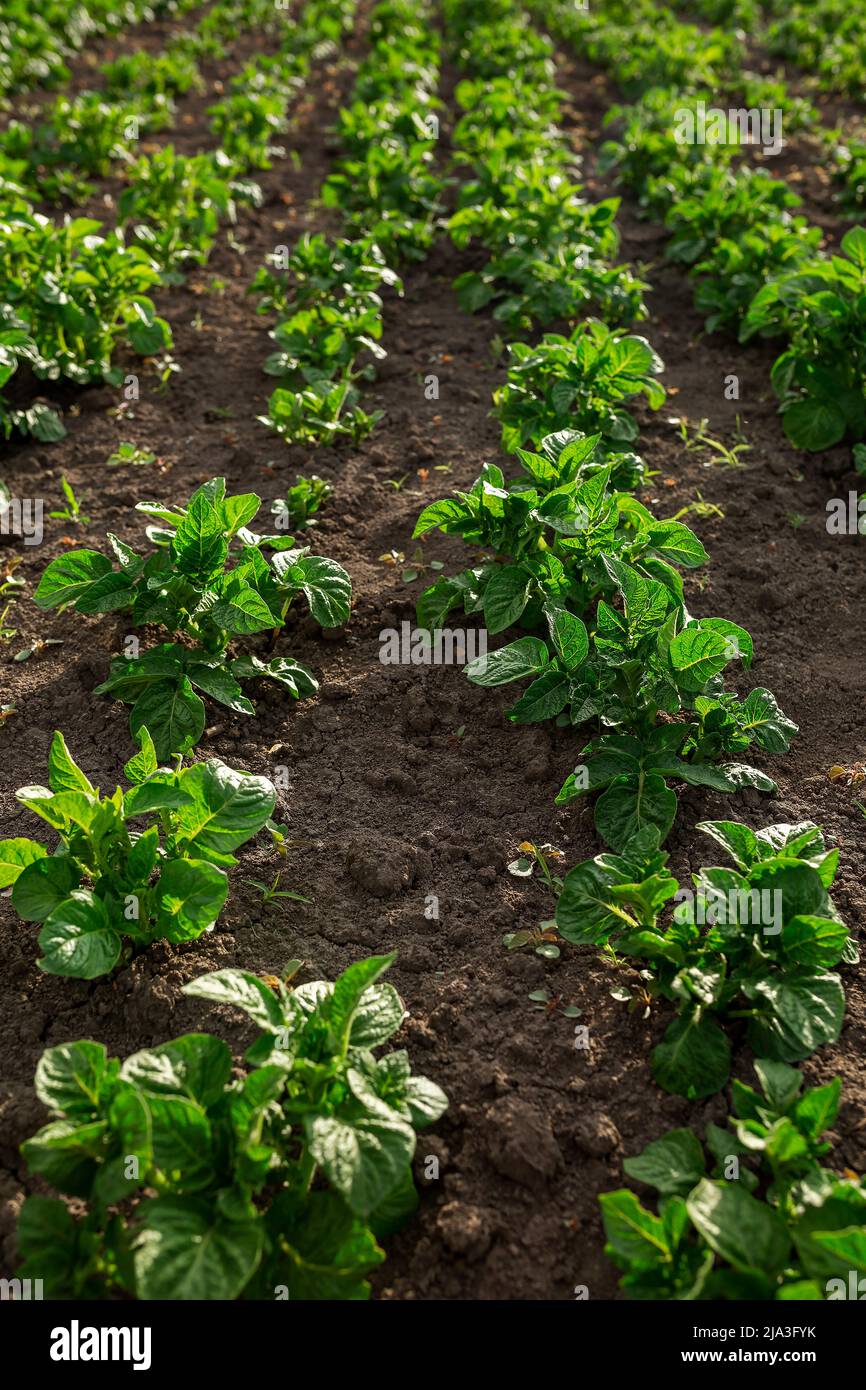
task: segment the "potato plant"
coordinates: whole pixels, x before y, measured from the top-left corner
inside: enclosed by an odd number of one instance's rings
[[[656,1190],[658,1213],[644,1206],[630,1188],[600,1195],[607,1254],[624,1273],[619,1285],[628,1298],[648,1300],[823,1300],[849,1297],[851,1271],[862,1269],[866,1247],[866,1185],[850,1171],[838,1172],[826,1161],[831,1145],[823,1136],[832,1128],[840,1106],[841,1078],[824,1085],[804,1088],[802,1073],[782,1062],[766,1057],[754,1062],[759,1090],[736,1080],[732,1084],[733,1111],[726,1129],[709,1123],[703,1144],[691,1129],[672,1130],[622,1165],[628,1177]]]
[[[661,521],[612,479],[640,476],[641,462],[632,453],[619,453],[600,436],[564,431],[542,440],[541,453],[517,450],[523,473],[508,483],[497,465],[487,465],[471,491],[427,506],[416,523],[415,537],[439,529],[482,551],[482,561],[453,576],[440,576],[417,601],[418,624],[434,630],[442,627],[455,608],[480,616],[490,636],[521,626],[527,633],[466,665],[468,679],[484,687],[530,681],[507,715],[515,724],[553,720],[571,728],[597,722],[603,733],[586,745],[557,799],[561,805],[592,792],[603,791],[595,806],[595,826],[609,845],[620,853],[649,825],[664,839],[674,820],[678,800],[669,782],[680,781],[730,792],[746,786],[772,791],[773,780],[741,759],[751,744],[770,752],[785,752],[796,729],[768,690],[757,688],[742,698],[724,685],[723,672],[735,660],[748,672],[753,658],[752,639],[745,629],[723,618],[690,616],[685,603],[682,570],[700,567],[709,557],[695,533],[681,522]]]
[[[136,657],[115,656],[109,676],[96,690],[131,704],[130,726],[134,735],[146,725],[160,758],[186,752],[198,742],[205,728],[205,706],[198,691],[240,713],[253,714],[253,707],[239,682],[269,676],[296,698],[315,692],[317,681],[308,667],[286,656],[229,653],[236,639],[267,632],[275,639],[286,622],[292,602],[301,595],[316,621],[325,627],[340,626],[349,616],[352,581],[338,562],[312,554],[284,533],[261,535],[248,529],[262,503],[257,494],[226,495],[225,480],[217,477],[198,489],[185,508],[143,503],[136,508],[163,524],[147,528],[154,551],[142,556],[114,535],[109,536],[112,558],[90,549],[72,550],[48,564],[33,598],[42,609],[74,607],[79,614],[129,613],[134,627],[158,623],[178,640],[146,649]]]
[[[640,961],[649,978],[648,993],[672,1002],[677,1013],[652,1055],[653,1076],[662,1089],[694,1099],[715,1093],[728,1082],[731,1055],[730,1026],[742,1019],[753,1053],[781,1062],[799,1061],[840,1036],[844,1013],[844,994],[840,977],[832,968],[842,961],[855,964],[859,954],[829,893],[838,866],[839,850],[827,851],[821,831],[811,823],[773,825],[757,832],[740,823],[723,821],[698,825],[723,847],[735,866],[702,868],[686,892],[670,873],[655,829],[646,827],[619,854],[604,853],[568,872],[555,911],[560,935],[575,944],[610,945],[617,954]],[[671,901],[676,903],[670,921],[662,922],[662,912]]]
[[[401,1026],[405,1010],[394,988],[380,979],[394,958],[387,954],[353,964],[332,983],[320,979],[294,988],[233,968],[201,976],[183,987],[188,996],[243,1010],[260,1030],[239,1072],[224,1041],[208,1033],[189,1033],[118,1061],[100,1043],[80,1040],[45,1051],[36,1074],[36,1092],[55,1117],[22,1146],[29,1169],[77,1203],[78,1215],[59,1199],[33,1195],[24,1205],[17,1234],[25,1266],[44,1280],[48,1297],[207,1300],[337,1300],[369,1297],[368,1275],[385,1257],[377,1241],[400,1227],[418,1203],[411,1169],[417,1130],[436,1122],[448,1104],[436,1083],[412,1072],[406,1051],[377,1052]]]
[[[0,888],[12,887],[12,905],[22,920],[39,923],[40,968],[48,973],[90,980],[110,972],[122,959],[160,939],[175,943],[196,939],[216,923],[228,895],[227,868],[236,863],[232,853],[265,826],[275,806],[276,791],[266,778],[234,770],[216,758],[184,767],[179,758],[173,767],[160,767],[151,735],[143,727],[139,733],[139,751],[125,766],[131,788],[103,796],[72,758],[61,732],[55,731],[49,757],[48,786],[30,785],[18,790],[17,801],[56,831],[60,841],[50,854],[42,842],[22,837],[0,841]]]

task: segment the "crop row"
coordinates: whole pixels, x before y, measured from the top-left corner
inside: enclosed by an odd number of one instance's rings
[[[554,718],[563,727],[598,721],[604,732],[584,747],[558,801],[598,791],[595,826],[610,849],[549,883],[556,895],[555,926],[564,941],[606,947],[640,965],[642,986],[631,1004],[665,997],[676,1013],[652,1058],[653,1076],[664,1089],[694,1099],[713,1094],[729,1082],[732,1031],[745,1020],[763,1091],[760,1095],[734,1082],[735,1136],[709,1129],[711,1166],[690,1131],[675,1131],[626,1164],[628,1174],[655,1185],[662,1196],[657,1217],[627,1190],[601,1198],[609,1252],[624,1271],[623,1288],[639,1298],[821,1297],[825,1279],[846,1273],[852,1250],[863,1246],[865,1197],[860,1184],[824,1169],[822,1136],[836,1114],[840,1083],[801,1094],[802,1078],[790,1065],[840,1037],[845,998],[835,964],[858,962],[857,951],[829,894],[838,860],[814,825],[772,826],[757,832],[735,821],[711,821],[699,826],[723,846],[734,866],[703,868],[687,891],[670,872],[661,846],[676,813],[675,781],[722,790],[772,785],[765,775],[738,762],[750,742],[778,754],[795,731],[768,691],[754,690],[744,701],[723,686],[722,670],[733,657],[751,665],[752,641],[744,630],[721,619],[691,619],[685,606],[681,569],[703,564],[707,555],[689,527],[656,519],[632,494],[645,469],[631,447],[638,429],[623,401],[642,392],[657,406],[659,363],[647,341],[596,320],[535,344],[511,344],[508,383],[494,395],[506,449],[516,449],[521,472],[513,480],[488,464],[471,490],[424,508],[415,535],[439,528],[481,551],[469,569],[437,580],[419,601],[418,623],[438,628],[455,608],[481,615],[489,634],[519,626],[526,634],[467,666],[466,676],[482,686],[532,680],[508,716],[516,723]],[[555,128],[557,109],[549,46],[509,1],[479,5],[457,1],[447,7],[468,81],[454,143],[477,175],[463,190],[452,228],[461,241],[474,234],[493,254],[487,266],[457,281],[467,309],[488,303],[509,326],[543,324],[550,303],[564,319],[576,314],[572,263],[539,296],[532,275],[538,265],[555,264],[558,232],[577,211],[591,227],[593,212],[563,175],[569,156]],[[635,283],[622,268],[603,269],[607,244],[585,232],[574,240],[586,297],[609,312],[610,285]],[[496,88],[500,73],[525,73],[533,92]],[[611,28],[610,50],[653,60]],[[562,193],[556,212],[539,215],[548,188]],[[539,934],[526,931],[511,946],[537,945]],[[773,903],[772,922],[760,906]]]
[[[4,6],[0,29],[0,91],[7,94],[38,86],[56,85],[70,78],[67,62],[89,42],[98,37],[116,34],[138,24],[163,16],[180,16],[195,6],[198,0],[125,0],[121,5],[115,0],[81,0],[71,7],[60,0],[43,0],[37,8],[23,0],[12,0]]]
[[[396,268],[401,262],[422,257],[431,245],[437,225],[443,181],[434,168],[436,97],[439,78],[438,35],[429,25],[430,13],[402,0],[377,5],[371,20],[371,48],[358,70],[350,102],[339,113],[335,132],[343,154],[321,188],[321,202],[339,213],[346,237],[330,240],[323,235],[303,236],[281,264],[277,255],[258,274],[251,289],[261,294],[258,311],[280,315],[272,334],[278,349],[265,362],[265,371],[281,380],[261,420],[289,443],[330,442],[344,437],[357,442],[373,429],[381,414],[363,409],[358,383],[372,378],[375,360],[382,360],[382,287],[402,291]]]
[[[48,1049],[38,1067],[37,1092],[56,1117],[25,1145],[28,1166],[58,1190],[87,1202],[81,1218],[59,1200],[35,1196],[25,1203],[18,1231],[19,1252],[50,1295],[98,1297],[114,1291],[146,1298],[357,1298],[370,1292],[364,1277],[385,1257],[376,1240],[402,1224],[417,1202],[411,1169],[416,1129],[437,1119],[447,1101],[437,1085],[412,1073],[405,1052],[374,1053],[401,1024],[405,1010],[394,989],[379,979],[393,958],[385,956],[352,966],[331,985],[320,980],[294,989],[238,971],[222,971],[189,984],[190,995],[243,1009],[261,1029],[239,1079],[226,1044],[207,1034],[191,1034],[118,1062],[98,1043],[80,1042]],[[265,536],[249,530],[261,503],[253,493],[227,497],[223,480],[214,478],[183,506],[147,506],[149,553],[140,554],[112,535],[109,554],[74,550],[47,567],[36,594],[38,604],[89,613],[128,611],[133,627],[159,622],[175,640],[114,661],[103,690],[132,704],[131,728],[140,750],[125,766],[129,789],[104,796],[76,764],[59,732],[51,745],[47,786],[21,788],[18,800],[51,827],[60,842],[51,856],[40,841],[19,837],[0,844],[0,879],[21,919],[38,924],[42,971],[93,980],[157,940],[189,942],[214,925],[225,904],[234,851],[262,830],[283,838],[272,816],[277,794],[268,779],[233,770],[216,758],[184,766],[184,753],[198,742],[206,722],[201,694],[252,715],[239,682],[267,675],[297,697],[317,688],[307,667],[269,652],[293,600],[302,597],[322,626],[336,627],[349,617],[350,581],[342,566],[314,554],[281,529]],[[354,5],[307,5],[291,51],[274,61],[248,101],[249,72],[224,104],[233,160],[263,160],[289,92],[325,43],[345,33]],[[148,246],[160,270],[201,251],[201,239],[169,199],[153,212],[154,230],[173,233],[170,244]],[[325,490],[309,485],[289,498],[286,521],[305,525]],[[230,643],[270,633],[263,655],[228,656]],[[191,211],[199,190],[187,182]]]
[[[697,27],[680,23],[650,0],[631,6],[606,5],[587,15],[558,0],[534,6],[563,38],[593,61],[603,64],[634,101],[608,115],[621,129],[602,150],[602,165],[638,196],[646,210],[663,218],[672,235],[666,252],[694,276],[696,305],[707,314],[708,329],[736,331],[742,343],[756,337],[782,340],[784,346],[773,367],[772,379],[787,436],[797,446],[818,452],[847,438],[857,441],[866,436],[866,371],[863,296],[866,285],[866,230],[854,227],[843,239],[841,256],[819,251],[820,232],[794,213],[801,201],[786,183],[749,164],[737,163],[741,136],[728,128],[707,140],[684,138],[683,115],[711,109],[736,78],[739,50],[733,37],[713,30],[713,42]],[[746,106],[763,106],[761,92],[752,90]]]
[[[184,266],[206,262],[221,222],[235,221],[240,202],[256,202],[261,194],[248,175],[269,166],[280,150],[273,142],[286,127],[286,107],[307,81],[313,62],[343,34],[350,10],[313,2],[305,7],[302,20],[290,29],[285,23],[278,53],[247,67],[230,82],[229,93],[207,112],[217,149],[184,157],[171,144],[125,165],[125,186],[118,203],[119,226],[105,233],[98,219],[81,217],[59,223],[34,210],[32,200],[48,192],[73,191],[81,197],[80,173],[104,174],[115,158],[129,159],[143,128],[171,120],[170,89],[189,76],[190,53],[217,47],[237,30],[276,18],[269,0],[222,0],[203,18],[187,46],[184,35],[161,57],[141,54],[114,62],[110,79],[119,89],[138,88],[134,98],[87,92],[71,103],[60,97],[42,134],[12,123],[5,136],[6,161],[0,257],[0,391],[24,365],[39,379],[118,383],[123,375],[112,359],[121,342],[145,357],[171,349],[171,327],[156,311],[152,296],[163,282],[181,280]],[[12,409],[0,399],[0,426],[8,437],[16,429],[50,441],[65,432],[60,417],[46,405]],[[50,170],[64,171],[59,183]]]

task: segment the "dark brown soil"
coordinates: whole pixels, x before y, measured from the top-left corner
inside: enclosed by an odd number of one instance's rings
[[[41,614],[28,599],[46,562],[71,540],[99,547],[108,529],[133,542],[142,536],[131,504],[147,496],[182,501],[199,481],[224,473],[230,490],[257,489],[269,504],[302,472],[317,472],[335,487],[314,542],[349,568],[357,595],[350,625],[331,642],[302,622],[279,643],[321,674],[321,694],[297,705],[263,689],[254,721],[213,708],[209,751],[256,773],[290,769],[279,811],[292,836],[282,878],[314,902],[266,907],[245,879],[273,876],[279,864],[265,844],[243,850],[226,913],[213,934],[182,948],[156,947],[100,982],[62,981],[38,972],[35,932],[2,903],[0,1158],[4,1268],[15,1264],[14,1221],[23,1195],[32,1188],[17,1147],[46,1118],[31,1085],[43,1047],[83,1036],[101,1039],[119,1056],[193,1029],[214,1029],[241,1049],[247,1033],[233,1014],[182,997],[182,983],[225,964],[277,973],[291,957],[304,957],[303,979],[331,975],[367,953],[398,949],[392,977],[411,1011],[398,1041],[450,1093],[451,1110],[419,1144],[420,1214],[393,1240],[375,1288],[379,1297],[403,1299],[569,1299],[580,1284],[596,1299],[615,1296],[615,1272],[605,1258],[596,1194],[622,1183],[622,1159],[668,1128],[722,1117],[723,1097],[694,1106],[656,1090],[647,1058],[667,1019],[631,1016],[609,994],[626,977],[591,951],[565,948],[559,962],[504,951],[502,932],[548,917],[552,903],[541,886],[506,874],[522,839],[557,844],[569,865],[597,851],[589,808],[558,810],[552,801],[582,745],[559,730],[508,725],[505,694],[474,689],[454,667],[388,667],[379,661],[379,631],[410,619],[423,581],[405,585],[388,552],[412,553],[412,522],[423,503],[472,481],[483,461],[498,456],[498,430],[487,411],[504,369],[492,356],[493,323],[460,314],[450,283],[467,262],[443,237],[427,261],[405,272],[406,297],[388,302],[384,343],[390,353],[367,397],[386,417],[360,449],[288,449],[255,422],[271,387],[261,368],[271,344],[246,289],[265,252],[324,220],[310,202],[327,168],[322,132],[347,86],[343,70],[314,85],[290,142],[301,158],[262,177],[267,200],[238,230],[244,256],[220,242],[208,268],[159,300],[174,327],[181,372],[163,393],[145,372],[141,401],[118,416],[118,394],[105,388],[81,393],[64,442],[10,449],[3,469],[13,494],[59,500],[61,473],[71,480],[91,521],[80,531],[53,523],[42,546],[21,550],[28,590],[12,611],[19,635],[3,649],[2,698],[18,709],[1,730],[0,835],[39,834],[35,821],[13,798],[19,784],[43,780],[51,731],[59,726],[89,776],[111,789],[130,750],[126,708],[91,695],[124,631],[122,620]],[[866,758],[862,553],[856,540],[827,536],[824,505],[855,485],[846,448],[812,459],[785,444],[768,381],[771,352],[704,336],[683,274],[662,265],[663,237],[622,208],[623,258],[654,261],[648,333],[666,361],[670,406],[642,419],[642,451],[658,474],[646,496],[667,517],[701,494],[724,510],[724,520],[692,520],[713,558],[705,575],[689,580],[693,612],[729,616],[755,634],[754,684],[768,684],[803,731],[789,757],[763,761],[780,783],[774,799],[748,792],[735,799],[686,790],[670,847],[676,869],[697,868],[705,852],[692,826],[705,815],[736,815],[752,824],[815,818],[843,851],[838,900],[854,930],[863,929],[865,823],[850,789],[828,780],[829,767]],[[814,1081],[842,1073],[845,1099],[837,1125],[839,1162],[866,1167],[866,1102],[862,1072],[866,1027],[862,972],[847,970],[848,1018],[839,1046],[820,1052],[805,1068]],[[714,435],[730,439],[738,413],[751,446],[746,470],[728,471],[683,448],[670,417],[707,418]],[[584,113],[589,190],[601,194],[590,157],[611,93],[591,72],[564,70],[575,110]],[[576,1049],[573,1020],[533,1009],[527,995],[541,986],[581,1008],[591,1047]],[[163,462],[148,469],[105,469],[105,458],[125,439],[156,452]],[[464,557],[456,543],[432,539],[424,552],[456,566]],[[20,664],[11,655],[41,636],[63,640]],[[724,401],[724,378],[739,374],[740,402]],[[440,400],[425,400],[423,376],[439,376]],[[440,1158],[439,1180],[422,1179],[425,1156]],[[438,921],[424,916],[429,894],[438,897]],[[224,293],[206,292],[212,275],[224,281]]]

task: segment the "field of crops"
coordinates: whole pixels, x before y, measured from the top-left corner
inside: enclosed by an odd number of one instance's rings
[[[866,106],[866,0],[588,0],[83,0],[0,3],[0,930],[0,1245],[4,1298],[83,1301],[473,1300],[786,1305],[866,1298],[866,998],[858,949],[866,903]]]

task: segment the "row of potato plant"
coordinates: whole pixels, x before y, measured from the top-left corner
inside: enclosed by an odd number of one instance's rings
[[[509,716],[517,722],[556,716],[562,725],[598,719],[601,731],[559,794],[561,803],[599,788],[595,826],[611,848],[570,872],[559,886],[555,927],[566,941],[605,947],[641,965],[640,1000],[662,996],[676,1012],[652,1058],[653,1076],[664,1089],[694,1099],[713,1094],[729,1083],[733,1032],[747,1019],[747,1040],[757,1057],[762,1096],[734,1081],[735,1125],[750,1123],[748,1147],[712,1128],[707,1141],[717,1165],[708,1171],[700,1143],[690,1131],[674,1131],[624,1166],[629,1176],[656,1184],[662,1196],[657,1217],[627,1189],[601,1197],[609,1253],[625,1272],[623,1287],[633,1298],[823,1298],[820,1277],[839,1273],[857,1242],[864,1243],[864,1187],[822,1166],[821,1133],[833,1122],[840,1082],[799,1095],[802,1078],[790,1065],[840,1037],[845,996],[834,964],[858,962],[857,951],[828,893],[838,861],[815,825],[776,825],[756,833],[736,821],[706,822],[700,827],[725,848],[735,867],[703,868],[684,892],[659,848],[675,814],[676,798],[665,778],[725,789],[773,784],[754,769],[715,761],[725,754],[740,757],[750,742],[783,753],[794,730],[768,691],[755,690],[743,701],[721,686],[721,672],[732,655],[752,663],[749,634],[723,620],[689,618],[679,570],[705,562],[707,553],[687,526],[658,520],[631,494],[645,476],[642,462],[630,447],[639,431],[624,402],[641,392],[658,405],[655,377],[662,367],[646,341],[591,320],[571,334],[584,350],[571,362],[568,339],[510,348],[509,391],[496,393],[505,447],[517,452],[522,474],[512,481],[488,464],[471,491],[424,508],[415,535],[439,528],[480,548],[479,563],[433,584],[418,602],[418,623],[435,629],[460,604],[497,633],[519,622],[529,634],[470,664],[466,674],[482,686],[533,678]],[[501,212],[507,226],[506,270],[490,265],[457,281],[468,310],[505,296],[493,315],[532,327],[531,296],[509,295],[508,248],[536,245],[537,226],[522,226],[522,205],[504,209],[466,192],[467,226],[491,228]],[[465,106],[482,112],[499,68],[521,51],[540,60],[531,77],[544,96],[550,53],[510,6],[487,4],[480,12],[496,20],[497,45],[478,43],[489,84],[478,82]],[[544,135],[522,113],[518,92],[497,152],[500,186],[510,186],[512,160],[530,163],[549,140],[554,104],[544,107]],[[733,1173],[724,1160],[756,1152],[776,1182],[768,1189],[749,1168]],[[569,266],[559,300],[555,274],[546,302],[569,304]],[[508,11],[516,17],[512,54],[508,50]],[[457,31],[465,35],[462,6],[453,9]],[[642,648],[655,623],[666,632]],[[464,37],[461,57],[470,58],[473,43]]]
[[[373,430],[381,413],[364,409],[358,384],[373,377],[376,361],[383,359],[381,289],[403,290],[393,266],[426,255],[438,225],[442,180],[435,168],[435,131],[440,43],[427,5],[420,11],[406,0],[384,0],[370,15],[370,48],[357,72],[351,99],[338,115],[335,132],[343,154],[321,188],[322,204],[339,210],[346,236],[338,239],[303,235],[281,267],[275,255],[258,274],[250,289],[260,295],[259,312],[280,315],[272,335],[278,348],[265,362],[265,370],[280,380],[261,421],[290,443],[331,442],[345,437],[356,442]]]
[[[385,1257],[378,1242],[404,1223],[418,1202],[412,1171],[416,1131],[438,1119],[448,1102],[437,1084],[413,1073],[405,1051],[375,1055],[402,1024],[406,1011],[394,988],[380,979],[394,956],[378,956],[351,966],[336,979],[291,986],[296,961],[279,981],[232,969],[201,976],[184,987],[190,997],[242,1010],[260,1030],[240,1073],[225,1042],[207,1033],[187,1034],[119,1061],[95,1041],[66,1042],[43,1053],[35,1086],[53,1119],[22,1147],[28,1168],[65,1197],[28,1197],[17,1228],[23,1278],[38,1278],[47,1297],[170,1299],[355,1299],[369,1296],[368,1275]],[[110,554],[75,549],[47,565],[34,598],[40,607],[129,614],[135,627],[158,623],[174,638],[133,658],[118,656],[100,690],[131,703],[130,727],[140,749],[125,765],[128,788],[105,796],[74,759],[58,730],[50,748],[47,786],[23,786],[17,799],[58,837],[53,850],[29,836],[0,841],[0,880],[20,918],[38,925],[41,971],[91,981],[108,974],[159,939],[175,946],[213,929],[225,904],[236,851],[265,829],[279,842],[275,789],[267,778],[235,770],[216,758],[184,763],[205,729],[204,695],[243,713],[254,713],[240,682],[268,675],[296,698],[317,688],[309,668],[271,651],[294,598],[303,597],[318,622],[333,627],[348,618],[351,588],[347,572],[282,532],[262,535],[249,529],[261,505],[256,494],[227,495],[224,479],[214,478],[183,506],[146,503],[148,554],[110,534]],[[212,116],[221,144],[213,179],[267,165],[289,91],[351,23],[354,1],[306,6],[289,51],[242,74]],[[148,216],[135,232],[159,275],[206,253],[226,200],[203,198],[205,167],[168,149],[134,166],[120,217]],[[390,279],[375,243],[343,242],[364,285]],[[406,6],[384,5],[377,11],[379,80],[385,81],[386,46],[410,12]],[[285,513],[305,526],[327,490],[316,480],[292,490]],[[323,268],[316,239],[297,248],[294,268],[312,284]],[[258,634],[269,642],[238,656],[233,644]],[[132,64],[126,75],[142,81],[145,66]],[[397,230],[385,203],[380,216]],[[92,223],[80,232],[94,242]]]
[[[285,110],[308,78],[312,63],[343,35],[355,6],[346,2],[339,8],[315,0],[305,8],[302,22],[286,30],[279,53],[236,78],[226,98],[210,109],[211,126],[221,148],[183,157],[170,144],[130,164],[118,208],[120,226],[106,233],[97,219],[78,217],[58,223],[34,210],[25,188],[11,181],[5,184],[0,261],[0,391],[24,364],[40,379],[67,379],[81,385],[97,381],[118,382],[123,374],[112,358],[122,342],[150,357],[171,348],[171,328],[157,313],[152,297],[164,280],[179,281],[185,264],[206,262],[221,222],[235,220],[239,202],[257,202],[261,193],[247,175],[266,167],[280,150],[272,141],[286,125]],[[263,0],[223,0],[200,23],[213,43],[262,17],[273,20],[275,13]],[[7,435],[18,429],[45,441],[61,437],[65,430],[58,414],[45,405],[12,409],[0,398],[0,426]],[[68,130],[58,149],[80,148],[80,133]],[[147,102],[163,100],[158,87],[147,96]],[[117,108],[101,103],[107,112],[122,112],[123,102]]]
[[[582,13],[560,0],[540,0],[532,8],[582,54],[607,68],[630,100],[607,117],[621,129],[602,150],[602,166],[637,194],[648,212],[663,217],[672,235],[666,252],[694,275],[696,304],[707,314],[707,327],[737,332],[742,343],[757,337],[783,340],[784,346],[773,367],[772,378],[786,434],[794,445],[816,452],[848,438],[855,441],[866,437],[866,355],[862,308],[866,276],[866,229],[855,227],[843,238],[840,256],[820,251],[821,232],[794,211],[802,202],[787,183],[748,163],[736,162],[741,150],[738,133],[728,143],[678,139],[678,119],[685,108],[715,108],[720,94],[742,86],[739,67],[744,52],[737,35],[681,23],[672,12],[650,0],[627,6],[613,0]],[[768,94],[754,81],[748,93],[748,106],[764,106]]]
[[[123,32],[156,18],[182,15],[197,4],[197,0],[91,0],[79,0],[71,6],[63,0],[41,0],[38,8],[22,0],[10,0],[4,5],[0,26],[0,90],[4,96],[36,87],[55,86],[70,79],[69,61],[95,39]]]

